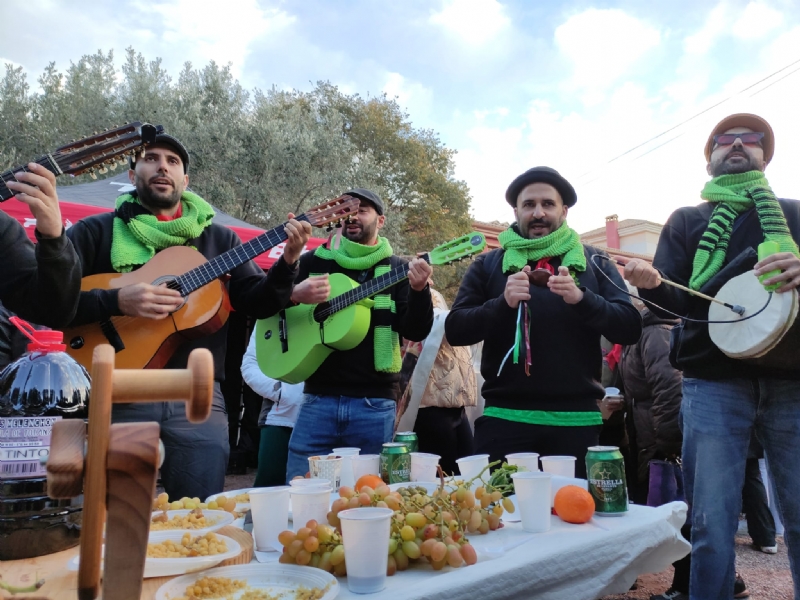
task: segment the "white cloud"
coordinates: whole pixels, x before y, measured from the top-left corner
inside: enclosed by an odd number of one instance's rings
[[[481,45],[495,37],[511,23],[506,15],[503,6],[496,0],[447,0],[441,10],[431,14],[429,21],[434,24],[439,25],[449,32],[460,38],[469,45]]]
[[[750,2],[745,8],[740,17],[733,25],[731,30],[734,35],[740,38],[750,40],[758,39],[769,33],[781,25],[783,18],[782,14],[778,11],[767,6],[760,2]]]
[[[433,92],[420,83],[406,79],[400,73],[390,72],[382,89],[390,98],[396,98],[399,105],[412,115],[416,123],[426,120],[430,112],[433,99]]]
[[[706,55],[716,42],[718,38],[724,34],[731,25],[733,18],[733,10],[727,0],[722,0],[709,14],[703,27],[695,33],[687,37],[684,41],[684,52],[693,58],[699,55]]]
[[[588,104],[595,104],[602,100],[602,92],[612,86],[627,74],[632,67],[651,50],[659,45],[661,37],[659,30],[645,22],[617,9],[597,9],[593,8],[573,16],[555,30],[555,43],[559,50],[569,59],[573,66],[573,76],[570,82],[573,86],[587,90],[585,99]]]

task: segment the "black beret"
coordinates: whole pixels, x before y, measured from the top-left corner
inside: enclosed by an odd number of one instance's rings
[[[517,203],[517,199],[522,190],[530,184],[539,182],[548,184],[554,187],[560,194],[564,204],[568,207],[574,206],[577,201],[576,193],[572,185],[553,168],[542,166],[538,166],[528,170],[514,179],[507,189],[505,194],[507,202],[516,209]]]

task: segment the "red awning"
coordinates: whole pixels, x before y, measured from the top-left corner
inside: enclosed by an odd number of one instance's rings
[[[22,224],[31,240],[36,241],[34,233],[36,222],[32,215],[28,206],[13,197],[0,205],[0,209],[16,219]],[[110,209],[95,206],[64,202],[60,202],[60,208],[63,220],[66,228],[85,217],[105,212],[110,212]],[[266,270],[270,268],[283,252],[286,243],[282,243],[267,252],[257,257],[255,261],[262,269]],[[238,234],[242,242],[246,242],[264,232],[265,230],[253,227],[249,228],[230,226],[229,228]],[[310,238],[305,249],[311,251],[326,241],[321,238]]]

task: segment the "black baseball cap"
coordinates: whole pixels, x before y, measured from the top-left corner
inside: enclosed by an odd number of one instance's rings
[[[517,199],[522,190],[530,184],[539,182],[548,184],[554,187],[560,194],[564,204],[568,207],[574,206],[577,201],[576,193],[572,185],[554,169],[544,166],[538,166],[528,170],[514,179],[507,189],[505,196],[507,201],[512,207],[516,208],[517,204]]]
[[[156,135],[155,141],[150,145],[162,145],[167,146],[174,150],[182,159],[184,173],[188,173],[189,161],[189,155],[184,145],[175,137],[165,133],[160,133]],[[130,158],[130,166],[132,170],[134,167],[136,155]]]
[[[373,204],[378,215],[384,215],[384,204],[378,195],[371,191],[363,188],[354,188],[344,193],[344,195],[352,196],[369,202]]]

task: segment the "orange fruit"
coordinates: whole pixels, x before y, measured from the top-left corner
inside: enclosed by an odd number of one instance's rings
[[[354,486],[356,491],[360,492],[362,487],[367,486],[374,490],[378,487],[384,484],[382,478],[377,475],[367,474],[360,477]]]
[[[557,515],[564,521],[569,523],[580,524],[588,522],[595,512],[595,503],[593,498],[589,492],[581,487],[572,485],[567,485],[558,490],[554,499],[554,509]]]

